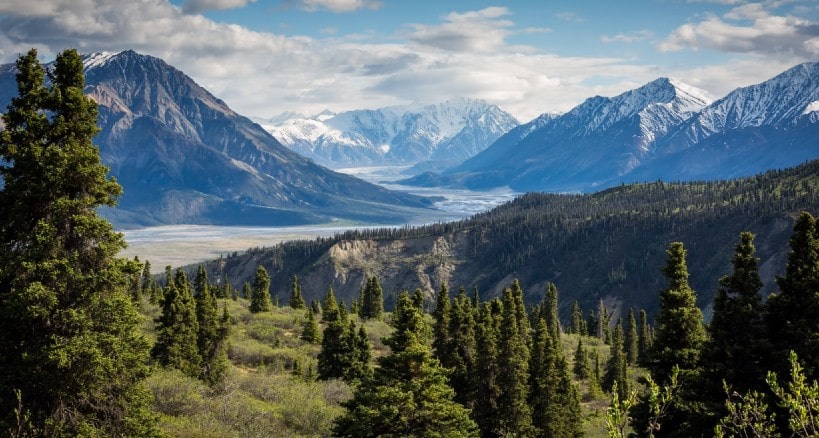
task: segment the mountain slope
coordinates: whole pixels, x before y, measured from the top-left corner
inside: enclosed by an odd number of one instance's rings
[[[642,164],[649,155],[655,140],[711,102],[710,96],[705,92],[671,79],[662,78],[612,98],[598,96],[590,98],[567,113],[557,116],[542,116],[503,136],[486,150],[446,173],[444,181],[454,184],[478,189],[508,185],[517,190],[581,191],[605,185],[612,176],[624,175]]]
[[[422,208],[429,204],[424,199],[391,191],[321,167],[284,147],[262,128],[229,108],[183,73],[159,59],[129,51],[84,56],[86,71],[86,93],[99,103],[101,133],[95,138],[104,162],[125,189],[119,208],[105,212],[118,225],[140,225],[181,223],[260,224],[274,225],[330,221],[336,218],[369,221],[399,221],[407,217],[412,208]],[[2,85],[7,83],[6,73],[13,75],[13,69],[6,68]]]
[[[343,167],[369,165],[402,165],[432,162],[459,163],[481,151],[518,123],[513,117],[496,106],[481,100],[467,99],[456,99],[435,105],[394,107],[371,110],[350,111],[334,115],[321,114],[312,118],[291,118],[275,124],[265,126],[270,133],[285,145],[305,156],[332,167]]]
[[[403,290],[423,289],[431,304],[442,282],[447,282],[452,290],[463,285],[467,290],[477,286],[483,299],[492,298],[517,277],[525,291],[528,304],[539,302],[548,281],[557,283],[565,316],[575,299],[586,309],[593,309],[601,298],[618,311],[632,305],[656,311],[657,294],[665,285],[660,269],[665,264],[667,245],[673,241],[685,242],[692,287],[698,292],[700,307],[707,307],[712,301],[719,277],[729,272],[731,256],[740,232],[749,230],[755,233],[765,294],[775,291],[774,275],[781,274],[788,254],[788,242],[794,217],[802,211],[819,212],[819,159],[795,168],[737,180],[673,184],[660,182],[620,186],[593,194],[571,195],[532,193],[464,221],[415,228],[351,232],[334,238],[287,243],[207,264],[213,278],[229,277],[236,287],[251,279],[259,263],[271,272],[273,291],[287,291],[293,274],[298,275],[306,300],[320,298],[329,285],[349,303],[356,295],[366,275],[378,275],[387,299]]]

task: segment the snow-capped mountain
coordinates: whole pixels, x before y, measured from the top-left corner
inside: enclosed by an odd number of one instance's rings
[[[374,110],[359,110],[333,114],[323,113],[313,117],[297,117],[263,126],[284,145],[322,164],[337,168],[350,166],[415,164],[426,161],[458,163],[481,151],[518,124],[516,119],[496,106],[480,100],[462,98],[427,106],[415,105],[383,108]]]
[[[180,223],[255,224],[276,225],[330,221],[336,218],[395,221],[407,214],[407,207],[423,207],[429,203],[424,199],[387,190],[352,177],[331,171],[289,150],[258,125],[238,114],[183,73],[158,58],[142,55],[130,50],[117,53],[101,53],[84,56],[86,79],[86,93],[98,102],[100,134],[95,138],[103,161],[124,188],[124,194],[117,209],[104,212],[118,225],[143,225]],[[13,68],[0,67],[0,85],[11,90],[4,90],[0,97],[17,94]],[[0,102],[0,108],[8,104],[8,100]]]
[[[676,181],[729,178],[751,175],[772,169],[792,166],[819,157],[819,63],[805,63],[760,84],[738,89],[715,102],[708,93],[673,79],[662,78],[613,98],[593,97],[561,116],[541,117],[510,132],[481,153],[440,175],[427,174],[403,182],[410,184],[487,188],[507,185],[522,191],[592,191],[626,182],[650,181],[659,179]]]
[[[509,132],[484,151],[448,172],[443,182],[473,188],[484,188],[508,185],[518,190],[531,190],[576,191],[604,184],[612,175],[624,175],[642,163],[651,151],[653,142],[713,100],[707,92],[671,79],[662,78],[612,98],[597,96],[590,98],[567,113],[560,115],[544,115]],[[429,174],[411,182],[434,181]]]

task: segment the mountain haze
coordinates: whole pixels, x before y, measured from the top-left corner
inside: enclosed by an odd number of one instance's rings
[[[116,53],[101,53],[85,56],[86,93],[99,103],[99,124],[101,131],[95,139],[103,161],[124,188],[119,208],[104,212],[119,226],[185,223],[240,224],[276,225],[324,222],[340,219],[374,222],[405,222],[418,209],[430,205],[425,199],[386,190],[352,177],[336,173],[318,165],[283,146],[258,125],[238,114],[183,73],[160,59],[130,51]],[[2,66],[0,81],[4,91],[0,97],[7,99],[16,94],[13,66]]]

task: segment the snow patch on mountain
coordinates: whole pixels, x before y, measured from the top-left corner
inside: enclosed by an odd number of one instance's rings
[[[84,68],[87,69],[104,66],[108,61],[117,56],[120,52],[99,52],[90,54],[82,57],[83,63]]]

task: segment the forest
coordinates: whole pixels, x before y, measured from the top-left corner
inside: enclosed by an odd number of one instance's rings
[[[817,163],[733,182],[625,186],[592,196],[527,195],[513,202],[516,213],[490,212],[465,222],[396,231],[374,231],[369,237],[384,238],[396,233],[438,233],[464,226],[482,234],[502,233],[517,246],[538,234],[534,227],[512,227],[512,222],[543,221],[542,208],[578,247],[587,222],[641,224],[633,233],[653,239],[651,224],[670,217],[680,227],[708,227],[709,239],[730,248],[722,271],[709,278],[715,286],[710,322],[706,323],[690,280],[688,244],[683,240],[664,240],[659,270],[644,275],[657,284],[655,313],[633,307],[626,318],[615,318],[603,301],[562,303],[558,285],[551,281],[543,291],[526,291],[517,280],[510,281],[497,296],[481,296],[478,288],[452,290],[442,284],[431,307],[423,290],[399,292],[388,307],[382,277],[368,276],[349,305],[329,286],[320,298],[307,298],[298,274],[289,272],[286,304],[271,295],[273,276],[261,263],[241,286],[211,280],[204,265],[191,274],[180,268],[154,276],[149,263],[116,257],[126,242],[95,209],[115,205],[122,188],[109,177],[91,140],[96,133],[96,104],[83,95],[82,63],[75,49],[60,53],[48,78],[33,49],[17,61],[18,94],[4,115],[0,144],[3,208],[0,218],[0,426],[8,436],[448,436],[518,436],[549,437],[606,436],[818,436],[819,425],[819,224],[811,212],[796,212],[789,222],[786,261],[776,273],[775,293],[764,297],[754,233],[742,229],[728,237],[714,231],[717,223],[741,222],[741,211],[768,222],[816,197]],[[685,199],[685,210],[657,200],[639,206],[622,195],[632,190]],[[500,246],[494,254],[499,269],[516,270],[521,262]],[[620,206],[610,210],[581,207],[597,203]],[[572,309],[562,322],[560,308]],[[301,247],[327,244],[320,240]]]

